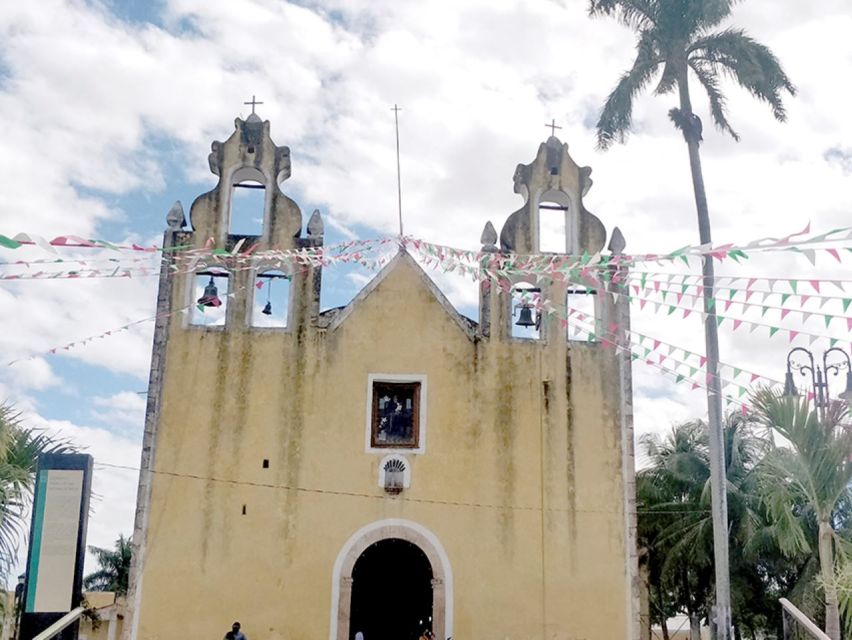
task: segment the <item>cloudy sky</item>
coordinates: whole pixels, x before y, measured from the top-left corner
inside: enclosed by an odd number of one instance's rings
[[[645,97],[635,106],[635,132],[626,145],[603,152],[596,149],[593,128],[603,99],[634,56],[632,34],[612,21],[588,19],[585,0],[329,1],[231,0],[44,1],[0,4],[0,115],[5,124],[0,159],[0,234],[77,235],[119,242],[158,243],[170,204],[180,199],[185,207],[216,182],[206,163],[210,142],[229,137],[235,117],[251,112],[242,103],[257,94],[259,115],[271,121],[273,140],[291,146],[294,174],[283,187],[306,211],[321,209],[332,241],[392,234],[396,228],[396,185],[392,104],[399,103],[405,232],[431,241],[475,250],[485,221],[500,225],[522,202],[511,190],[515,164],[530,161],[548,133],[543,124],[555,118],[576,162],[594,168],[594,185],[585,202],[610,230],[617,224],[627,238],[628,252],[663,252],[698,242],[685,146],[666,119],[673,98]],[[814,233],[852,224],[852,123],[847,114],[852,98],[852,14],[847,0],[814,3],[752,0],[739,5],[731,19],[776,51],[800,93],[788,104],[789,122],[780,125],[744,92],[728,86],[731,121],[743,138],[738,144],[712,130],[698,91],[692,99],[705,123],[703,160],[716,242],[744,243],[761,236],[793,234],[810,221]],[[48,428],[86,447],[99,463],[138,466],[152,325],[144,321],[117,335],[49,356],[49,349],[153,315],[156,278],[26,281],[0,285],[0,397],[23,411],[29,425]],[[703,415],[704,395],[636,363],[638,432],[661,431],[676,421]],[[131,533],[136,473],[98,465],[89,543],[109,547],[119,533]],[[722,327],[722,360],[776,379],[782,376],[788,338]],[[814,266],[797,254],[772,255],[722,269],[743,276],[852,279],[852,269],[821,255]],[[702,351],[700,317],[673,320],[635,306],[636,330],[695,351]],[[363,274],[328,274],[324,304],[344,303],[363,281]],[[436,279],[463,313],[475,314],[475,288],[463,280],[436,274]],[[849,339],[846,327],[789,316],[789,325],[817,335]],[[0,250],[0,271],[12,273],[11,261],[57,258],[41,249]],[[114,255],[88,252],[85,259],[107,261]],[[824,300],[797,301],[815,312]],[[840,314],[839,301],[829,300],[824,308]],[[827,348],[828,338],[818,338],[812,347]],[[804,334],[794,344],[810,344]]]

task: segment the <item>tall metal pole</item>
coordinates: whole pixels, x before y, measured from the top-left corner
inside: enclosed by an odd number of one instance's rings
[[[402,211],[401,200],[401,180],[400,157],[399,131],[398,120],[398,113],[401,109],[396,103],[393,108],[395,119],[396,145],[397,174],[398,188],[398,205],[399,227],[399,233],[400,237],[404,236],[403,231]]]

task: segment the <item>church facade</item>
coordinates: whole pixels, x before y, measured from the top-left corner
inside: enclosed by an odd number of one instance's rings
[[[580,294],[599,324],[621,336],[629,321],[626,298],[552,282],[481,282],[478,322],[461,316],[411,256],[402,249],[346,307],[320,310],[321,268],[314,266],[287,271],[258,262],[232,271],[198,262],[191,272],[170,266],[178,252],[164,251],[136,520],[126,637],[157,640],[221,637],[236,619],[251,639],[410,640],[429,629],[438,640],[528,639],[599,640],[638,638],[638,582],[636,565],[630,370],[627,352],[567,334],[559,313],[542,313],[529,300],[569,301]],[[170,211],[164,246],[245,248],[293,250],[322,247],[324,231],[319,213],[305,223],[299,206],[279,188],[290,173],[290,150],[271,141],[269,123],[251,114],[224,143],[214,142],[209,162],[220,182],[192,204],[188,224],[179,208]],[[591,170],[575,165],[565,144],[551,136],[530,164],[517,166],[514,185],[525,205],[507,218],[499,236],[489,223],[482,237],[482,251],[510,256],[541,251],[541,214],[565,216],[565,251],[575,255],[603,250],[608,235],[600,221],[582,206]],[[251,237],[232,232],[231,215],[241,186],[262,191],[263,229]],[[608,248],[620,253],[624,241],[616,231]],[[268,322],[278,308],[286,310],[278,327]]]

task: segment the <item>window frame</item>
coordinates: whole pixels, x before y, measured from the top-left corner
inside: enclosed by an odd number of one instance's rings
[[[292,328],[293,296],[293,274],[288,275],[281,267],[260,265],[255,267],[252,271],[251,276],[251,293],[247,298],[245,323],[247,328],[251,331],[256,332],[276,332],[280,333],[291,332]],[[274,279],[286,280],[288,289],[287,292],[287,312],[284,326],[271,326],[255,325],[253,314],[255,305],[259,291],[256,286],[259,277],[270,272],[280,273],[282,275],[275,275]]]
[[[183,317],[182,328],[193,331],[225,331],[229,329],[232,322],[232,295],[233,274],[230,269],[216,265],[207,265],[187,274],[188,275],[186,288],[188,296],[187,312]],[[196,301],[196,281],[199,277],[204,278],[211,277],[216,278],[224,278],[227,282],[228,290],[223,294],[225,308],[224,321],[220,324],[193,323]]]
[[[365,453],[380,453],[384,455],[395,453],[404,454],[421,454],[425,452],[426,434],[427,375],[417,374],[402,374],[372,373],[368,376],[367,384],[365,438]],[[413,411],[413,421],[414,443],[409,445],[396,443],[384,445],[376,443],[375,439],[377,422],[378,396],[374,393],[377,385],[418,385],[415,393]]]

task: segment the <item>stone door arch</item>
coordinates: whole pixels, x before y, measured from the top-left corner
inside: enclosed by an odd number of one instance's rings
[[[452,573],[449,560],[438,538],[430,531],[418,523],[402,519],[386,519],[369,524],[355,532],[343,546],[335,562],[332,579],[332,596],[329,640],[348,640],[353,579],[352,574],[356,562],[363,552],[374,543],[388,539],[403,539],[419,547],[427,557],[432,567],[433,609],[432,629],[437,640],[445,640],[453,635],[453,588]]]

